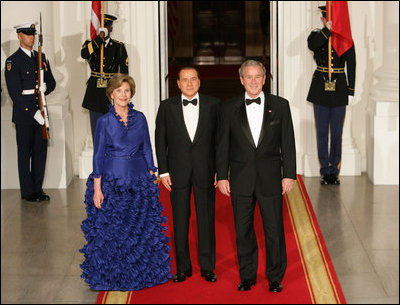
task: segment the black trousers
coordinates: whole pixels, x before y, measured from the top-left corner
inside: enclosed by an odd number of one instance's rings
[[[90,120],[92,136],[93,143],[94,145],[95,133],[96,127],[98,119],[105,114],[98,112],[90,110]]]
[[[37,192],[42,192],[42,186],[44,177],[47,152],[47,140],[42,140],[42,126],[38,124],[30,125],[16,124],[16,136],[18,155],[18,169],[20,185],[21,196],[25,197]]]
[[[282,281],[287,265],[285,238],[283,222],[282,205],[282,195],[271,197],[263,197],[257,189],[252,196],[248,196],[238,195],[232,192],[231,197],[233,207],[235,223],[237,252],[241,281],[248,280],[256,280],[257,276],[258,262],[258,246],[254,226],[254,213],[257,200],[259,206],[263,224],[266,250],[266,274],[269,281]]]
[[[177,272],[186,272],[192,268],[190,257],[188,237],[190,214],[191,214],[190,207],[191,191],[193,186],[194,199],[197,219],[198,241],[198,251],[200,267],[202,271],[213,271],[215,268],[216,247],[215,242],[215,189],[212,184],[208,189],[199,188],[191,182],[186,187],[177,189],[172,188],[170,195],[171,204],[172,204],[173,217],[174,239],[176,251],[176,256]]]

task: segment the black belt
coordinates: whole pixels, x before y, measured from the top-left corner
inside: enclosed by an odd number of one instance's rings
[[[321,72],[328,73],[329,71],[328,67],[325,67],[317,66],[316,70]],[[344,68],[331,68],[331,72],[334,73],[344,73]]]
[[[92,71],[91,74],[91,76],[101,78],[99,77],[108,79],[113,77],[116,73],[106,73],[100,74],[102,73]]]

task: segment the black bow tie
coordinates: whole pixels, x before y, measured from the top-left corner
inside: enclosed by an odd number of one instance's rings
[[[193,99],[190,101],[186,99],[183,99],[183,105],[186,106],[190,103],[192,103],[195,107],[197,104],[197,99]]]
[[[248,105],[249,105],[253,103],[254,102],[260,105],[261,104],[261,100],[259,96],[258,98],[254,99],[246,99],[245,101],[247,106]]]

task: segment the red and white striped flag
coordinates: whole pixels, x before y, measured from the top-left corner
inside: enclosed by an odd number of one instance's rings
[[[91,39],[94,40],[98,34],[99,29],[101,24],[101,1],[92,1],[91,20],[90,31],[91,35]]]

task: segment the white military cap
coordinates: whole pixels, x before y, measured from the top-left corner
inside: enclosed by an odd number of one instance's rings
[[[37,22],[32,22],[28,23],[20,24],[13,27],[15,28],[17,33],[21,32],[27,35],[32,35],[36,34],[36,25],[39,23]]]

